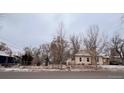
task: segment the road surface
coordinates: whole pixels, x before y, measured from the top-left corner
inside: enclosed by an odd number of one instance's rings
[[[0,79],[124,79],[124,72],[0,72]]]

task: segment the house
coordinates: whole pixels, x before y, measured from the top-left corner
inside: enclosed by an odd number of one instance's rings
[[[71,60],[71,59],[70,57],[67,61],[68,64],[75,64],[88,65],[95,65],[93,64],[92,63],[92,57],[88,52],[87,50],[81,50],[76,54],[75,55],[75,60]],[[109,64],[109,57],[107,56],[100,55],[96,57],[98,58],[95,60],[97,60],[97,64],[101,65],[108,64]]]
[[[110,64],[112,65],[116,65],[123,64],[122,60],[121,60],[120,56],[117,52],[116,49],[112,48],[110,54]]]
[[[13,57],[9,55],[3,51],[0,51],[0,64],[11,64],[15,63],[14,57]]]

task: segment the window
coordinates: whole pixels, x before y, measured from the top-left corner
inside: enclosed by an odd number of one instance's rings
[[[89,62],[89,58],[87,58],[87,62]]]
[[[79,59],[81,63],[82,59],[82,58],[80,57]]]

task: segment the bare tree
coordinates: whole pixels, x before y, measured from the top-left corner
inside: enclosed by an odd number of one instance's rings
[[[32,55],[32,49],[29,47],[25,47],[24,50],[25,54],[30,55]]]
[[[47,56],[49,57],[50,55],[50,44],[46,43],[47,44],[43,44],[40,46],[42,53],[42,55]]]
[[[41,53],[40,48],[36,48],[36,47],[32,49],[32,53],[33,59],[32,63],[35,65],[35,63],[38,67],[41,63],[40,56]]]
[[[25,54],[23,55],[22,56],[22,65],[31,65],[32,63],[33,58],[32,53],[32,49],[28,47],[25,47],[24,50]]]
[[[0,42],[0,51],[3,51],[11,56],[12,54],[12,50],[8,47],[7,47],[6,43]]]
[[[114,48],[115,49],[117,54],[119,55],[122,62],[124,62],[124,39],[121,38],[119,34],[117,34],[113,36],[111,42],[112,40],[112,48]]]
[[[44,63],[45,62],[46,65],[47,63],[46,67],[48,64],[49,63],[50,63],[51,56],[50,53],[50,44],[48,43],[44,43],[46,44],[43,44],[40,46],[41,50],[41,59]]]
[[[83,40],[84,44],[84,45],[91,56],[91,63],[96,66],[96,70],[97,68],[97,56],[102,52],[104,48],[106,43],[104,42],[106,41],[102,39],[104,38],[100,38],[99,29],[99,27],[95,25],[93,26],[91,26],[87,33],[87,36],[86,34]]]
[[[2,42],[0,42],[0,51],[5,51],[6,49],[6,44]]]
[[[63,32],[63,24],[60,24],[58,31],[58,33],[56,37],[55,37],[51,43],[51,53],[53,57],[51,58],[53,58],[53,62],[56,64],[60,64],[60,65],[62,69],[62,62],[63,64],[66,59],[65,55],[67,51],[67,48],[68,44],[66,40],[65,41],[65,36]]]
[[[46,57],[49,57],[49,54],[50,54],[50,47],[49,44],[42,44],[40,47],[37,48],[37,47],[34,47],[34,48],[25,47],[24,49],[25,54],[23,55],[24,62],[26,61],[31,61],[31,64],[39,66],[43,60],[45,60]],[[31,61],[32,58],[34,59]],[[27,63],[24,63],[24,64],[27,64]],[[31,57],[33,57],[31,58]],[[29,59],[29,60],[28,60]]]
[[[81,44],[81,38],[80,40],[79,36],[73,35],[71,36],[70,37],[71,48],[72,50],[71,49],[72,53],[71,56],[72,60],[75,60],[75,54],[79,51]]]

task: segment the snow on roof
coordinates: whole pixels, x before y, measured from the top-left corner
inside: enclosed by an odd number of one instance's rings
[[[76,56],[91,56],[86,49],[82,50],[82,49],[76,54],[74,55]],[[105,54],[102,54],[98,55],[99,57],[108,58],[110,57],[108,56],[103,55]]]
[[[76,54],[74,55],[76,56],[92,56],[86,51],[88,50],[81,50]]]
[[[12,55],[17,55],[22,52],[22,49],[16,48],[14,44],[12,44],[9,42],[5,41],[0,38],[0,43],[3,43],[4,42],[8,48],[10,48],[12,51]]]
[[[108,56],[102,56],[105,58],[111,58]]]
[[[3,56],[10,56],[8,54],[3,51],[0,51],[0,55]]]

